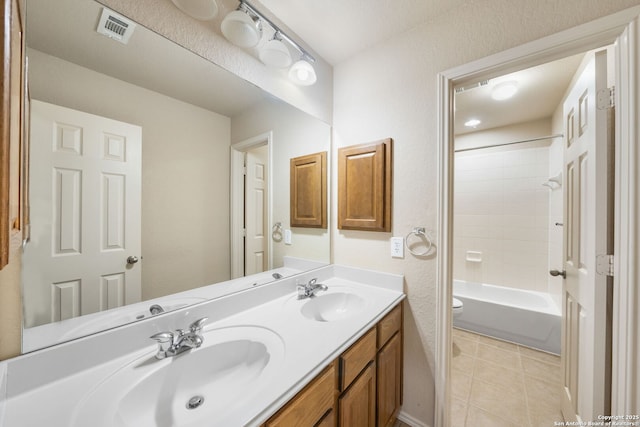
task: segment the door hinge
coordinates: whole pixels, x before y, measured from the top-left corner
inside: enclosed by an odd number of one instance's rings
[[[606,88],[598,91],[597,96],[597,107],[599,110],[603,110],[615,107],[615,87],[612,86],[611,88]]]
[[[614,276],[614,255],[597,255],[596,260],[596,272],[601,275]]]

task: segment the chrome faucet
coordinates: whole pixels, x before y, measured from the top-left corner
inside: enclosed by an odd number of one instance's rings
[[[326,285],[316,283],[318,279],[313,278],[306,284],[298,284],[297,287],[298,295],[298,299],[302,299],[314,297],[318,291],[322,290],[325,291],[328,289]]]
[[[204,317],[196,321],[189,325],[189,330],[179,329],[174,332],[160,332],[150,337],[158,342],[158,350],[155,356],[158,359],[162,359],[175,356],[191,349],[200,347],[203,343],[204,339],[201,333],[204,324],[208,318]]]

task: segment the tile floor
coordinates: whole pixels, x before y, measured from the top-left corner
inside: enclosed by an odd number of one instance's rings
[[[555,421],[563,421],[560,409],[561,386],[560,379],[561,374],[560,357],[554,355],[454,328],[453,337],[452,362],[452,382],[451,427],[552,427]]]

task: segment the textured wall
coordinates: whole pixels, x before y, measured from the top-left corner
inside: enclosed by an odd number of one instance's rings
[[[403,412],[427,425],[433,425],[434,409],[434,372],[436,293],[436,263],[434,259],[417,259],[408,254],[403,260],[389,257],[389,240],[390,235],[403,236],[415,226],[425,226],[436,234],[437,170],[437,105],[436,101],[437,73],[554,33],[640,3],[636,0],[603,1],[597,0],[534,1],[524,0],[474,0],[449,13],[367,50],[334,67],[334,146],[338,147],[391,137],[395,139],[394,162],[393,234],[333,231],[334,262],[404,274],[409,308],[405,322],[406,333],[405,364],[405,396]]]
[[[170,0],[99,0],[104,4],[197,53],[304,111],[330,124],[332,117],[332,67],[314,53],[312,49],[307,50],[317,58],[314,67],[319,80],[315,85],[307,87],[297,86],[289,81],[285,71],[269,69],[252,54],[231,44],[220,34],[217,23],[226,11],[221,11],[215,22],[203,22],[193,19],[179,11]],[[305,47],[300,38],[279,22],[276,17],[270,16],[267,11],[259,7],[261,11],[284,31]],[[223,6],[223,2],[217,2]]]

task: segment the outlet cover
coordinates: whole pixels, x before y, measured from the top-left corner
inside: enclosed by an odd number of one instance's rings
[[[404,238],[402,237],[393,237],[390,239],[391,247],[391,256],[395,258],[404,258]]]

